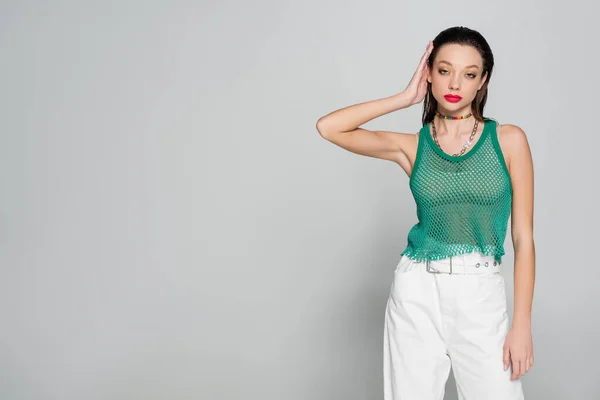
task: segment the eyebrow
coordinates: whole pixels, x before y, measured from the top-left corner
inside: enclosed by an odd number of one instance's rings
[[[453,65],[449,62],[444,60],[441,60],[437,63],[444,63],[449,65],[451,66]],[[479,69],[479,66],[477,65],[470,65],[464,68],[475,68]]]

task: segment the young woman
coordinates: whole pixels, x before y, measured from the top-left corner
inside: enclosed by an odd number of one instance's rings
[[[524,400],[520,378],[533,366],[533,346],[531,332],[531,311],[535,273],[535,252],[533,234],[533,163],[526,135],[518,126],[507,124],[501,125],[483,115],[494,63],[492,51],[480,33],[464,27],[453,27],[443,31],[430,43],[405,91],[389,97],[350,106],[333,112],[319,119],[317,129],[323,138],[353,153],[397,162],[409,177],[409,185],[416,203],[418,222],[408,233],[407,245],[396,268],[385,312],[384,339],[384,391],[386,400],[438,400],[443,399],[445,386],[451,366],[461,400]],[[417,134],[365,130],[361,125],[379,116],[417,104],[424,100],[423,126]],[[500,271],[509,216],[514,254],[514,314],[509,330],[505,283]]]

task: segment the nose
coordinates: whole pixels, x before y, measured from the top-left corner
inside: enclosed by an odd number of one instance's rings
[[[449,83],[449,89],[452,90],[458,90],[460,89],[460,85],[459,78],[457,75],[453,75],[453,76]]]

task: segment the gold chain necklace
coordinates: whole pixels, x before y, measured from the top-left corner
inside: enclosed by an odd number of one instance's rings
[[[479,120],[475,119],[475,122],[472,134],[470,136],[463,146],[462,150],[458,153],[453,154],[453,156],[460,156],[464,154],[467,149],[471,146],[472,142],[473,139],[477,131]],[[443,151],[438,141],[437,136],[435,124],[435,120],[432,120],[432,124],[433,136],[435,142],[438,146]]]

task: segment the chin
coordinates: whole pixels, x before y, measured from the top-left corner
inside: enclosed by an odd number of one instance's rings
[[[436,99],[438,101],[438,105],[449,111],[457,111],[464,108],[468,107],[471,103],[473,101],[469,101],[463,98],[461,101],[455,103],[447,101],[443,96],[440,100]]]
[[[443,98],[442,97],[442,101],[438,101],[438,105],[447,110],[448,111],[452,112],[457,111],[466,107],[469,103],[462,100],[460,102],[456,103],[449,102]]]

